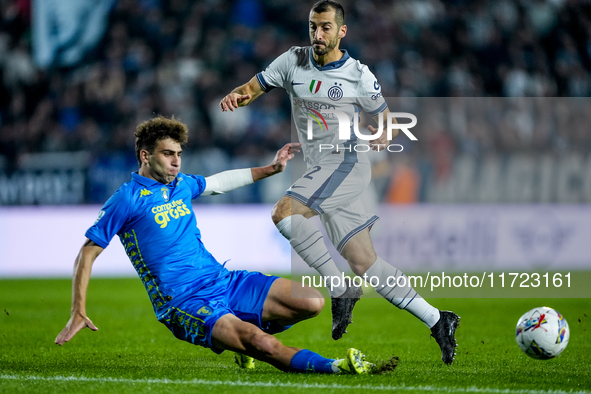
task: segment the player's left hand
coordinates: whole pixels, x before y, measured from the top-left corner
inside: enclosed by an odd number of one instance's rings
[[[369,144],[373,151],[380,151],[384,149],[386,149],[390,142],[387,138],[387,134],[385,129],[383,131],[380,137],[373,140],[369,140]],[[370,125],[369,124],[368,129],[372,134],[376,134],[378,131],[378,129]]]
[[[295,157],[295,153],[299,153],[302,145],[301,143],[288,143],[277,152],[272,163],[269,165],[272,169],[274,174],[284,171],[288,161]]]

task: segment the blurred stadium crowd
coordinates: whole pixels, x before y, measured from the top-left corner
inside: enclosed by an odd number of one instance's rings
[[[309,45],[307,19],[312,2],[281,0],[196,1],[184,0],[119,0],[114,2],[102,40],[77,64],[64,67],[54,63],[48,67],[37,67],[32,53],[31,0],[0,0],[0,170],[6,178],[22,169],[23,157],[40,152],[90,151],[86,201],[102,202],[112,191],[110,186],[88,186],[101,177],[113,179],[107,168],[135,169],[133,130],[136,124],[156,114],[174,115],[189,125],[191,133],[187,153],[197,153],[185,170],[208,174],[229,168],[255,164],[290,139],[290,108],[287,94],[276,91],[265,95],[252,105],[229,115],[219,111],[218,100],[233,88],[244,83],[290,47]],[[384,97],[588,97],[591,93],[591,2],[579,0],[368,0],[344,2],[348,32],[340,46],[369,67],[381,83]],[[586,130],[591,120],[591,111],[579,110],[577,120],[560,128],[552,113],[561,110],[547,103],[535,106],[538,114],[546,114],[545,123],[519,121],[515,127],[476,124],[472,127],[434,127],[428,130],[421,148],[410,151],[411,166],[425,174],[426,165],[437,173],[453,156],[529,152],[567,153],[571,151],[587,152],[591,146],[591,134]],[[246,202],[262,201],[260,196],[250,196]]]

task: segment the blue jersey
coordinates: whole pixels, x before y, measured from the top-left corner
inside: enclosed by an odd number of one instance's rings
[[[122,185],[104,205],[95,224],[84,235],[104,249],[116,233],[119,237],[127,254],[147,290],[158,318],[170,306],[182,300],[183,296],[198,290],[219,277],[228,275],[228,271],[208,252],[201,241],[201,236],[191,204],[191,200],[197,198],[204,191],[206,182],[204,177],[184,174],[179,174],[173,182],[166,185],[133,172],[131,181]]]

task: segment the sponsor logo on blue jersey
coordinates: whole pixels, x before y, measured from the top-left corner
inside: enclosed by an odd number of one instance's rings
[[[154,219],[159,224],[161,228],[165,228],[171,220],[175,220],[186,215],[190,215],[190,211],[185,204],[182,199],[174,201],[170,203],[160,205],[152,208],[151,212],[155,214]]]
[[[152,195],[153,193],[145,188],[140,191],[140,198],[145,196]]]

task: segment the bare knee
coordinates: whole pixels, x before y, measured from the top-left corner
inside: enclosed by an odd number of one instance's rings
[[[289,204],[286,204],[284,197],[275,204],[272,210],[272,219],[275,225],[277,225],[282,220],[286,217],[290,216],[291,212]]]
[[[292,215],[302,215],[307,219],[317,214],[310,209],[310,208],[298,201],[286,196],[284,196],[277,202],[273,208],[272,213],[272,219],[276,226],[283,219]]]
[[[292,315],[291,317],[297,321],[301,321],[318,316],[324,307],[325,301],[321,293],[317,289],[311,288],[305,288],[305,293],[300,295],[300,296],[304,298],[299,298],[297,302],[292,307]]]
[[[308,318],[310,318],[318,316],[324,307],[325,301],[321,294],[316,289],[312,289],[318,293],[318,295],[311,298],[306,299],[306,304],[305,302],[303,314],[304,312]]]

